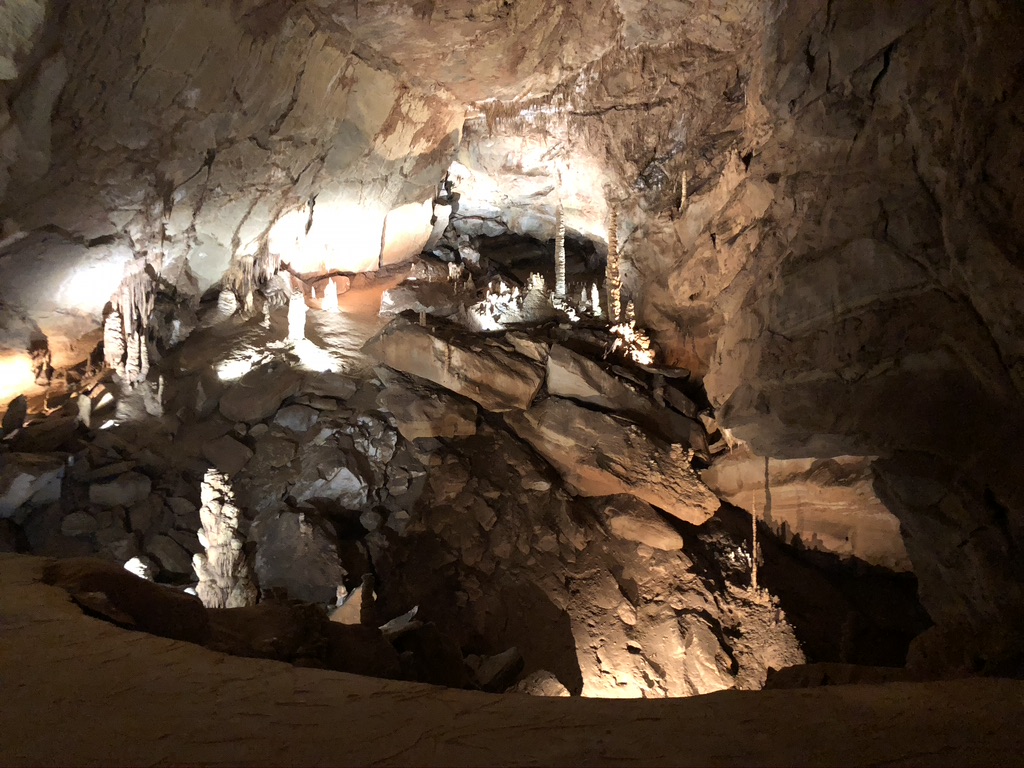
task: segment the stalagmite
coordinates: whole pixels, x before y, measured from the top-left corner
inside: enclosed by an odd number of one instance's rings
[[[110,369],[117,370],[120,374],[126,349],[122,316],[118,309],[113,309],[106,317],[104,321],[103,337],[104,359],[104,365]]]
[[[228,479],[216,470],[210,469],[206,473],[201,489],[202,506],[200,512],[202,527],[198,532],[199,538],[207,552],[194,555],[193,566],[199,582],[195,591],[207,608],[233,608],[256,605],[258,593],[251,567],[244,549],[244,536],[239,530],[240,512],[234,501]]]
[[[226,288],[219,292],[216,312],[218,320],[224,320],[232,316],[238,309],[238,301],[236,295],[233,290]]]
[[[307,309],[303,292],[299,289],[293,291],[290,296],[288,308],[288,339],[292,341],[300,341],[305,339],[305,330]]]
[[[566,278],[565,237],[564,212],[560,201],[557,210],[556,238],[555,243],[556,279],[555,294],[556,298],[560,299],[564,299],[567,293]]]
[[[688,175],[686,171],[683,171],[681,178],[680,214],[681,213],[685,212],[688,200]]]
[[[614,324],[619,322],[621,315],[621,285],[617,234],[618,224],[618,218],[617,207],[611,206],[610,221],[608,236],[608,255],[606,269],[606,284],[608,292],[608,307],[609,321]]]
[[[337,286],[333,279],[329,277],[322,300],[322,310],[332,313],[336,313],[339,311],[338,292]]]
[[[591,306],[592,312],[595,317],[601,317],[603,314],[600,299],[600,293],[596,282],[591,285]]]

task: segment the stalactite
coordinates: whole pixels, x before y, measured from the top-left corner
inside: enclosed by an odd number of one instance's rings
[[[686,210],[688,199],[688,175],[686,171],[683,171],[681,178],[681,185],[680,206],[679,210],[681,214]]]
[[[104,363],[115,370],[130,387],[146,379],[149,369],[149,359],[147,341],[147,333],[155,302],[152,280],[145,271],[139,270],[125,277],[111,302],[112,308],[104,322]]]
[[[244,537],[239,529],[241,514],[235,502],[227,477],[211,468],[206,473],[201,488],[201,500],[200,519],[203,527],[198,531],[199,538],[206,551],[193,556],[193,566],[198,579],[196,593],[206,608],[231,608],[251,606],[257,604],[258,594],[254,576],[244,549]]]
[[[608,303],[609,321],[613,324],[618,323],[621,317],[621,283],[617,233],[618,229],[618,214],[616,206],[611,206],[610,221],[608,237],[608,256],[606,268],[606,282],[608,293]]]

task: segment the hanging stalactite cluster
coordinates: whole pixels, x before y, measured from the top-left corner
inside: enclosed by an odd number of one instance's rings
[[[148,329],[155,302],[154,282],[146,270],[139,270],[125,277],[111,301],[111,309],[104,321],[103,347],[105,365],[114,370],[130,387],[145,380],[149,371]]]
[[[264,248],[259,253],[236,258],[223,280],[224,289],[232,291],[238,299],[240,308],[248,316],[254,309],[256,292],[268,284],[278,271],[279,259],[270,253],[269,249]]]

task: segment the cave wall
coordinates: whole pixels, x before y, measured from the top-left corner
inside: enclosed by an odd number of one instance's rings
[[[455,156],[467,170],[464,205],[480,229],[550,237],[559,198],[571,229],[601,244],[610,204],[619,210],[626,294],[660,346],[660,360],[702,375],[721,422],[757,454],[782,459],[876,456],[876,490],[899,519],[928,610],[944,626],[985,627],[1017,601],[1024,490],[1018,470],[1024,421],[1024,196],[1020,179],[1024,10],[1018,5],[983,0],[754,2],[750,0],[592,0],[552,5],[535,0],[404,2],[118,0],[96,9],[59,0],[5,2],[0,49],[0,208],[4,239],[0,247],[3,353],[43,336],[71,358],[131,256],[171,275],[187,259],[200,291],[217,283],[233,261],[284,258],[299,272],[359,271],[412,256],[427,238],[434,187]],[[31,295],[14,276],[38,261],[42,249],[67,268],[40,270]],[[82,265],[99,263],[88,298],[65,291]],[[922,483],[944,491],[909,492]]]

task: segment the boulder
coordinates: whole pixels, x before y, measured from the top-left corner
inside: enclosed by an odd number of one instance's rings
[[[650,505],[631,496],[621,495],[609,499],[604,509],[611,532],[617,537],[663,551],[677,551],[683,548],[684,543],[681,535],[662,519]]]
[[[341,506],[348,509],[357,509],[366,504],[369,496],[370,484],[356,456],[325,446],[318,446],[302,453],[301,474],[291,487],[291,493],[298,502],[319,498],[335,500]]]
[[[537,670],[527,676],[512,688],[510,692],[521,693],[535,696],[558,697],[567,697],[571,695],[569,691],[554,674],[546,670]]]
[[[640,499],[686,522],[698,525],[709,519],[720,506],[719,500],[699,478],[681,447],[659,444],[630,422],[584,408],[568,400],[551,397],[525,412],[505,415],[506,421],[518,435],[529,443],[559,471],[565,480],[584,496],[605,496],[625,493]]]
[[[899,521],[880,499],[874,489],[873,457],[838,456],[833,458],[769,459],[767,480],[771,498],[770,508],[766,508],[766,476],[765,457],[754,454],[747,445],[717,456],[712,466],[701,473],[703,481],[725,501],[749,511],[756,507],[759,517],[780,538],[787,542],[797,540],[805,547],[859,560],[896,571],[912,571],[912,566],[901,535]]]
[[[260,465],[272,468],[278,468],[286,466],[295,456],[296,444],[282,437],[270,436],[264,436],[257,440],[255,452],[254,462]]]
[[[466,341],[444,339],[417,325],[393,324],[367,346],[367,350],[392,368],[430,381],[474,401],[486,409],[497,413],[528,408],[543,383],[542,371],[531,361],[497,347],[484,344],[471,347]]]
[[[62,457],[15,453],[0,454],[0,518],[24,518],[27,513],[24,506],[50,503],[59,499],[65,470],[65,463]]]
[[[89,488],[89,503],[104,507],[122,506],[127,507],[142,501],[150,495],[152,485],[149,477],[137,472],[127,472],[110,481],[101,483],[93,483]]]
[[[524,663],[521,653],[515,646],[501,653],[486,657],[467,657],[466,661],[473,673],[478,686],[485,691],[495,693],[503,692],[515,683],[517,677],[522,671]]]
[[[450,394],[394,380],[378,395],[377,404],[394,417],[399,431],[407,440],[431,437],[451,438],[469,436],[476,433],[477,408],[473,403]]]
[[[319,603],[327,603],[335,597],[338,585],[342,584],[346,573],[340,562],[334,530],[312,510],[292,511],[267,511],[256,518],[250,532],[250,538],[257,545],[254,565],[258,581],[262,589],[284,588],[290,598]]]
[[[219,404],[220,412],[232,422],[254,423],[270,417],[278,410],[285,399],[297,393],[302,382],[302,377],[285,362],[278,360],[253,369],[240,378],[221,396]]]
[[[158,563],[163,571],[174,574],[189,574],[193,572],[192,555],[177,542],[168,536],[160,534],[153,537],[146,546],[147,553]]]
[[[314,425],[319,417],[319,411],[306,405],[289,405],[278,411],[273,420],[275,424],[287,430],[298,433],[304,433]]]
[[[22,427],[27,416],[28,406],[27,398],[23,395],[19,395],[10,402],[6,411],[0,424],[0,435],[9,434]]]
[[[229,435],[225,435],[203,445],[202,452],[204,457],[208,459],[218,470],[230,477],[235,475],[246,465],[253,455],[253,451],[243,444]]]
[[[306,394],[335,398],[341,400],[346,400],[354,394],[358,388],[357,383],[351,379],[336,373],[328,372],[307,374],[301,385],[301,391]]]
[[[608,410],[646,412],[652,408],[651,403],[631,389],[619,379],[607,372],[595,362],[560,345],[556,344],[551,347],[546,363],[547,374],[546,383],[548,393],[554,396],[569,398]]]
[[[61,531],[64,536],[73,536],[90,535],[96,532],[99,527],[97,520],[93,516],[83,512],[75,512],[66,516],[63,520],[61,526]]]

